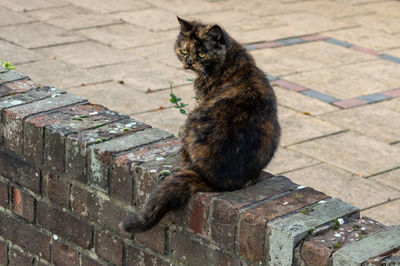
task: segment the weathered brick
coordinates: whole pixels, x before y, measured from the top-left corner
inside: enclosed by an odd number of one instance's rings
[[[222,193],[205,193],[199,192],[194,195],[189,204],[188,212],[187,217],[187,228],[194,233],[200,235],[204,237],[210,237],[210,227],[208,219],[209,219],[210,209],[211,202],[213,198],[221,194]]]
[[[37,88],[41,85],[35,83],[28,78],[24,79],[6,83],[0,85],[0,97],[2,97],[16,94],[21,93],[23,93],[31,89]]]
[[[84,255],[82,255],[81,258],[82,264],[80,265],[87,266],[103,266],[104,264],[104,263],[97,261]]]
[[[42,183],[43,189],[42,188],[43,194],[43,195],[49,199],[51,201],[65,208],[69,208],[70,188],[71,184],[65,179],[64,179],[57,175],[53,174],[48,171],[46,171],[43,175],[43,179]]]
[[[72,187],[72,196],[73,200],[72,205],[74,212],[82,216],[115,232],[122,234],[127,237],[130,237],[130,235],[122,233],[119,229],[118,224],[130,213],[114,203],[103,197],[96,195],[96,193],[92,193],[77,186]]]
[[[234,240],[236,232],[236,225],[240,209],[243,207],[257,202],[289,191],[295,189],[298,185],[293,183],[287,178],[282,176],[272,177],[269,173],[264,173],[267,177],[267,178],[251,186],[249,186],[243,189],[231,192],[225,193],[213,201],[212,219],[211,226],[211,236],[212,240],[225,249],[229,251],[233,251],[235,242]]]
[[[153,160],[162,161],[167,157],[175,155],[179,151],[181,142],[176,139],[168,139],[136,149],[130,152],[116,156],[113,160],[112,166],[110,186],[110,194],[114,197],[129,203],[132,203],[133,191],[133,173],[131,167],[132,163],[135,163],[135,165]]]
[[[32,265],[33,259],[33,258],[24,252],[22,252],[19,250],[12,248],[10,248],[9,253],[9,266],[15,266],[28,265]]]
[[[35,168],[30,165],[6,152],[0,152],[0,172],[3,177],[8,179],[24,187],[33,191],[33,192],[40,193],[40,170],[37,168]]]
[[[0,206],[7,208],[8,206],[8,198],[9,196],[8,187],[9,189],[8,184],[4,183],[5,182],[0,181]]]
[[[123,261],[123,249],[124,245],[123,245],[122,241],[115,237],[105,231],[97,231],[96,234],[95,241],[96,245],[95,246],[96,254],[110,262],[117,265],[122,265]]]
[[[34,218],[34,198],[17,188],[13,187],[11,187],[12,209],[15,213],[31,222],[33,222]]]
[[[90,146],[88,153],[88,166],[89,170],[88,175],[90,185],[91,185],[102,191],[108,192],[108,172],[112,154],[132,149],[136,147],[171,137],[172,134],[163,130],[150,128],[114,139],[98,144]]]
[[[1,84],[18,80],[25,78],[26,78],[26,76],[20,73],[13,70],[9,70],[11,71],[1,72],[0,73],[0,84]]]
[[[262,217],[250,215],[246,213],[242,215],[240,223],[239,248],[239,252],[240,256],[252,262],[262,265],[264,261],[264,253],[266,233],[266,219]]]
[[[190,238],[190,234],[183,232],[171,232],[171,246],[172,256],[182,261],[186,265],[204,265],[205,262],[210,265],[240,265],[240,261],[236,259],[232,256],[226,254],[221,251],[214,249],[210,246],[206,246],[195,240]]]
[[[104,140],[109,139],[139,131],[151,127],[132,119],[127,118],[122,120],[117,121],[98,127],[88,130],[86,130],[68,135],[66,139],[66,172],[68,176],[79,180],[85,183],[87,182],[87,152],[88,146],[97,142]]]
[[[304,242],[301,249],[301,260],[307,265],[328,265],[331,254],[335,251],[347,245],[348,244],[358,240],[367,235],[375,232],[385,227],[383,225],[367,217],[363,217],[363,218],[350,223],[341,225],[338,229],[333,229],[318,235],[309,240]]]
[[[91,241],[93,228],[84,222],[74,217],[70,214],[48,205],[40,200],[37,207],[38,215],[38,224],[42,226],[53,233],[58,235],[65,239],[73,242],[82,247],[86,248],[90,248],[93,244]]]
[[[60,242],[56,241],[54,242],[53,243],[53,261],[56,265],[65,266],[78,265],[78,253],[70,247]]]
[[[33,226],[25,223],[21,221],[5,215],[1,214],[0,217],[0,235],[5,238],[13,242],[29,252],[50,261],[50,237],[47,236],[41,233]]]
[[[165,254],[165,248],[166,232],[167,228],[164,225],[158,224],[150,230],[143,233],[139,233],[135,234],[135,238],[136,242],[141,244],[154,250],[161,254]]]
[[[134,247],[127,247],[127,256],[126,254],[127,265],[153,265],[168,266],[172,265],[166,260],[149,253],[146,251],[142,249]]]
[[[23,148],[23,128],[24,120],[28,117],[32,115],[47,111],[49,111],[66,106],[79,103],[87,101],[82,98],[71,94],[63,94],[61,95],[55,95],[55,97],[39,100],[31,103],[10,108],[5,110],[3,116],[4,120],[2,121],[3,129],[4,143],[6,148],[9,149],[18,154],[22,154]]]
[[[7,257],[8,252],[8,248],[6,243],[2,241],[0,241],[0,265],[6,265],[8,260],[8,255]]]

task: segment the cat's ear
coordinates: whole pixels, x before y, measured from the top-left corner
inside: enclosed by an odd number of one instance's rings
[[[177,16],[177,18],[181,26],[181,32],[186,33],[184,32],[188,32],[192,29],[193,25],[189,22]]]
[[[215,25],[211,27],[208,32],[209,36],[214,40],[218,42],[223,42],[223,30],[217,25]]]

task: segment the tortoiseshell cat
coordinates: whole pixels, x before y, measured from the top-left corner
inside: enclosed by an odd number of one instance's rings
[[[180,207],[189,199],[191,195],[199,191],[230,191],[239,189],[255,182],[258,178],[262,170],[272,158],[279,142],[280,132],[277,116],[276,97],[263,72],[256,66],[253,57],[246,52],[245,48],[234,40],[218,25],[208,25],[195,21],[189,22],[177,17],[182,28],[175,44],[175,51],[184,68],[193,70],[197,75],[194,85],[195,92],[198,99],[198,107],[191,112],[186,121],[182,139],[183,145],[180,152],[182,170],[165,178],[152,193],[141,210],[128,217],[120,224],[120,228],[131,233],[145,231],[153,227],[170,210]]]

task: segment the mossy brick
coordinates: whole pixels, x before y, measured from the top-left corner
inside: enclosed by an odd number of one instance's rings
[[[126,251],[126,265],[151,265],[168,266],[172,265],[169,261],[164,258],[160,256],[156,256],[155,254],[150,253],[146,250],[141,248],[131,246],[127,246]]]
[[[10,247],[9,252],[9,261],[8,265],[12,266],[25,265],[32,265],[33,262],[33,258],[28,254],[27,253],[15,248]]]
[[[153,250],[160,254],[165,254],[166,248],[165,244],[166,242],[167,228],[168,227],[162,224],[158,224],[151,229],[145,232],[135,234],[135,241],[140,244],[144,246],[148,247]]]
[[[12,208],[13,212],[29,221],[29,222],[33,222],[34,218],[34,198],[23,191],[17,188],[13,187],[11,187],[11,196]]]
[[[5,207],[3,208],[8,208],[9,188],[8,184],[3,182],[4,181],[0,181],[0,206]]]
[[[97,189],[108,192],[108,171],[112,154],[128,150],[166,138],[172,137],[172,134],[163,130],[150,128],[117,138],[98,144],[93,145],[89,147],[88,156],[88,169],[89,167],[88,176],[89,184]]]
[[[34,226],[18,219],[5,215],[3,212],[0,216],[0,235],[4,238],[9,240],[31,253],[47,260],[50,260],[50,246],[51,238],[48,236],[43,234]]]
[[[49,205],[42,201],[38,201],[37,208],[37,221],[38,225],[48,230],[52,233],[68,241],[70,241],[84,248],[91,248],[93,244],[92,241],[92,235],[93,227],[89,225],[83,221],[78,219],[69,213]]]
[[[196,266],[205,265],[205,261],[209,265],[241,265],[240,261],[236,257],[227,254],[221,251],[214,248],[210,245],[205,245],[191,238],[191,234],[184,231],[177,231],[173,230],[171,233],[171,255],[175,258],[180,260],[185,265],[191,265]]]
[[[8,259],[8,255],[7,257],[8,252],[8,248],[6,243],[0,240],[0,264],[3,265],[7,265]]]
[[[15,81],[7,83],[4,83],[0,85],[0,97],[1,97],[22,93],[27,92],[28,90],[40,87],[40,85],[27,78],[24,79]]]
[[[301,247],[300,253],[296,255],[298,260],[306,264],[304,265],[319,265],[323,266],[330,265],[331,261],[331,254],[339,249],[360,239],[370,234],[378,231],[385,227],[385,226],[367,217],[363,217],[363,218],[346,224],[340,225],[339,228],[333,228],[315,236],[309,240],[305,241]]]
[[[336,252],[332,256],[332,266],[341,265],[360,265],[364,262],[371,258],[375,257],[386,252],[400,248],[400,226],[391,226],[383,229],[375,233],[369,235],[342,248]]]
[[[101,126],[101,124],[90,129],[77,132],[74,132],[66,137],[65,145],[66,153],[66,173],[69,177],[80,180],[82,182],[87,183],[87,152],[88,146],[96,143],[97,142],[129,134],[133,132],[144,130],[146,128],[150,128],[150,126],[135,120],[128,118],[116,121]]]
[[[272,221],[267,224],[267,264],[272,265],[292,265],[293,259],[293,251],[296,245],[313,230],[335,219],[343,217],[351,217],[348,219],[358,218],[359,214],[359,209],[338,199],[326,199],[324,203],[316,205],[308,209],[306,213],[299,212],[290,216],[278,218]]]
[[[21,79],[28,77],[26,76],[25,75],[20,73],[13,70],[11,70],[6,72],[1,72],[0,75],[0,84],[7,83],[5,82],[10,82]]]
[[[263,172],[266,178],[255,184],[239,190],[231,192],[227,192],[213,200],[213,204],[211,222],[211,239],[224,249],[230,252],[234,250],[236,227],[240,210],[244,207],[266,199],[272,197],[282,194],[296,188],[298,185],[291,182],[288,178],[281,176],[271,177],[270,173]]]
[[[72,202],[72,211],[83,218],[98,224],[107,229],[120,234],[125,237],[130,237],[130,235],[119,230],[118,225],[124,218],[129,215],[128,211],[117,204],[109,200],[109,198],[101,194],[94,191],[89,191],[78,186],[73,186],[71,194]]]
[[[240,228],[239,241],[239,254],[250,261],[257,263],[264,263],[264,250],[266,230],[268,222],[279,217],[281,217],[296,210],[306,207],[328,197],[327,195],[311,188],[303,188],[301,189],[297,189],[289,194],[284,195],[279,197],[263,201],[256,205],[242,211],[239,227]]]
[[[122,265],[123,263],[123,250],[124,246],[122,241],[119,239],[113,236],[109,233],[103,230],[102,230],[95,232],[95,248],[96,254],[115,265]]]
[[[201,192],[194,194],[190,201],[187,213],[187,219],[186,223],[187,225],[187,229],[195,234],[199,235],[205,238],[210,238],[210,226],[209,219],[211,211],[211,203],[213,199],[222,193],[206,193]]]
[[[152,160],[161,161],[165,160],[166,157],[175,156],[181,147],[181,142],[174,138],[170,139],[165,139],[158,142],[141,147],[129,152],[117,156],[113,158],[111,175],[110,186],[110,195],[121,200],[131,203],[133,199],[132,197],[133,189],[133,172],[131,168],[132,163],[138,164]]]
[[[385,257],[382,261],[382,265],[385,266],[396,266],[400,265],[400,250],[394,252],[388,256]]]
[[[79,260],[78,256],[78,252],[73,249],[70,247],[58,241],[54,241],[52,245],[52,251],[53,263],[56,265],[62,265],[66,266],[71,265],[78,265],[78,260]]]
[[[59,176],[48,171],[43,172],[42,185],[42,190],[43,196],[47,198],[52,202],[60,206],[68,209],[70,200],[70,187],[71,185],[66,178],[62,178]]]
[[[70,105],[87,102],[86,100],[78,96],[71,94],[65,94],[61,95],[57,95],[53,98],[44,99],[27,104],[18,106],[12,108],[6,109],[3,115],[3,122],[2,120],[3,130],[4,144],[6,148],[18,154],[22,154],[23,148],[23,124],[25,119],[29,116],[56,109]]]
[[[40,191],[40,169],[36,168],[22,160],[16,157],[15,157],[8,153],[4,152],[0,152],[0,175],[5,178],[34,192],[39,193]]]

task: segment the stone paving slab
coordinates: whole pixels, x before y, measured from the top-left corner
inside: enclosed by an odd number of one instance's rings
[[[374,219],[378,219],[384,224],[388,226],[393,225],[398,225],[400,220],[400,212],[398,211],[400,208],[400,200],[395,200],[379,206],[371,208],[362,212],[361,214],[370,217]]]
[[[294,151],[280,146],[276,152],[274,157],[264,170],[275,175],[281,174],[313,165],[321,163],[319,161],[310,157]]]
[[[377,104],[377,106],[384,106],[382,107],[387,108],[395,111],[399,113],[400,113],[400,98],[399,98],[388,101],[384,101],[380,103]]]
[[[22,72],[26,73],[34,80],[39,80],[44,84],[51,84],[56,87],[61,88],[68,88],[82,85],[83,84],[90,84],[94,83],[107,81],[107,79],[100,76],[97,76],[89,70],[84,70],[77,68],[62,61],[56,60],[45,60],[43,61],[36,61],[36,62],[18,65],[18,69]]]
[[[348,21],[353,23],[357,23],[358,25],[363,27],[381,31],[391,34],[400,32],[400,18],[397,16],[389,16],[381,14],[377,13],[379,14],[368,14],[360,16],[353,16],[346,18],[343,20]]]
[[[146,46],[127,49],[125,50],[140,56],[142,56],[148,59],[152,62],[161,62],[167,65],[172,66],[176,68],[181,68],[181,63],[178,58],[174,50],[174,46],[172,42],[163,42],[163,43]],[[174,33],[175,36],[179,33]]]
[[[23,47],[28,48],[35,48],[66,43],[76,42],[85,40],[85,38],[75,34],[68,33],[56,27],[39,22],[27,24],[23,24],[12,26],[2,27],[0,33],[0,38],[6,39]]]
[[[61,59],[69,63],[80,67],[87,68],[98,66],[108,65],[113,64],[139,59],[140,57],[130,52],[124,51],[110,47],[100,43],[90,41],[63,45],[48,48],[38,49],[37,52],[41,53],[49,57],[49,58],[54,57]]]
[[[347,170],[355,174],[361,175],[365,177],[392,169],[398,167],[400,163],[399,149],[369,137],[350,131],[313,140],[303,143],[291,146],[290,148],[328,163],[339,168]]]
[[[292,45],[270,49],[262,49],[251,52],[256,59],[256,61],[262,69],[268,73],[279,76],[286,74],[306,71],[328,67],[333,67],[341,65],[372,60],[376,59],[374,56],[361,53],[356,53],[350,50],[321,41],[317,41],[296,45]]]
[[[364,6],[365,8],[382,15],[389,16],[398,16],[398,15],[400,12],[400,7],[396,1],[384,1],[380,2],[377,2],[368,4]]]
[[[171,34],[167,32],[152,32],[148,30],[144,29],[128,24],[120,24],[116,25],[110,25],[110,26],[81,30],[77,31],[81,34],[89,38],[103,43],[119,49],[125,49],[135,47],[143,46],[160,43],[166,41],[172,43],[176,36],[175,34]],[[140,38],[136,37],[140,35]]]
[[[1,5],[8,8],[18,12],[31,10],[44,8],[62,6],[67,4],[67,2],[60,0],[54,0],[50,1],[44,0],[32,0],[28,1],[22,0],[2,0]]]
[[[0,26],[11,25],[25,23],[33,21],[34,20],[30,18],[21,14],[9,10],[0,6]]]
[[[114,0],[111,5],[109,0],[87,0],[83,1],[77,0],[65,0],[72,4],[96,11],[104,14],[107,13],[122,11],[127,10],[133,10],[144,9],[150,7],[150,5],[142,1],[128,0]]]
[[[27,50],[20,47],[11,43],[1,40],[0,41],[0,59],[4,62],[8,62],[8,61],[12,62],[13,65],[21,63],[36,61],[44,58],[44,56],[36,52],[31,50]]]
[[[399,191],[400,191],[400,169],[396,169],[376,176],[371,177],[370,180],[383,184]]]
[[[330,191],[330,196],[339,198],[356,206],[362,209],[379,204],[385,203],[389,199],[395,199],[400,197],[400,192],[388,186],[383,186],[379,183],[375,182],[375,180],[367,179],[324,163],[286,173],[285,175],[295,182],[305,186],[309,186],[321,191]],[[383,222],[382,219],[379,220]]]
[[[340,99],[345,99],[354,98],[359,96],[381,92],[388,91],[392,89],[398,88],[400,80],[400,68],[395,64],[391,62],[380,60],[374,60],[376,61],[365,62],[348,65],[339,66],[334,68],[323,69],[310,72],[287,76],[285,79],[318,91],[322,92]]]
[[[282,134],[281,138],[280,145],[286,146],[323,136],[338,132],[344,130],[341,128],[320,120],[310,116],[293,111],[284,107],[278,107],[278,117],[282,130]]]
[[[324,120],[328,121],[343,128],[350,129],[354,131],[377,139],[389,143],[400,141],[400,112],[393,111],[380,105],[373,104],[334,112],[318,116]],[[391,122],[388,128],[388,118]]]

